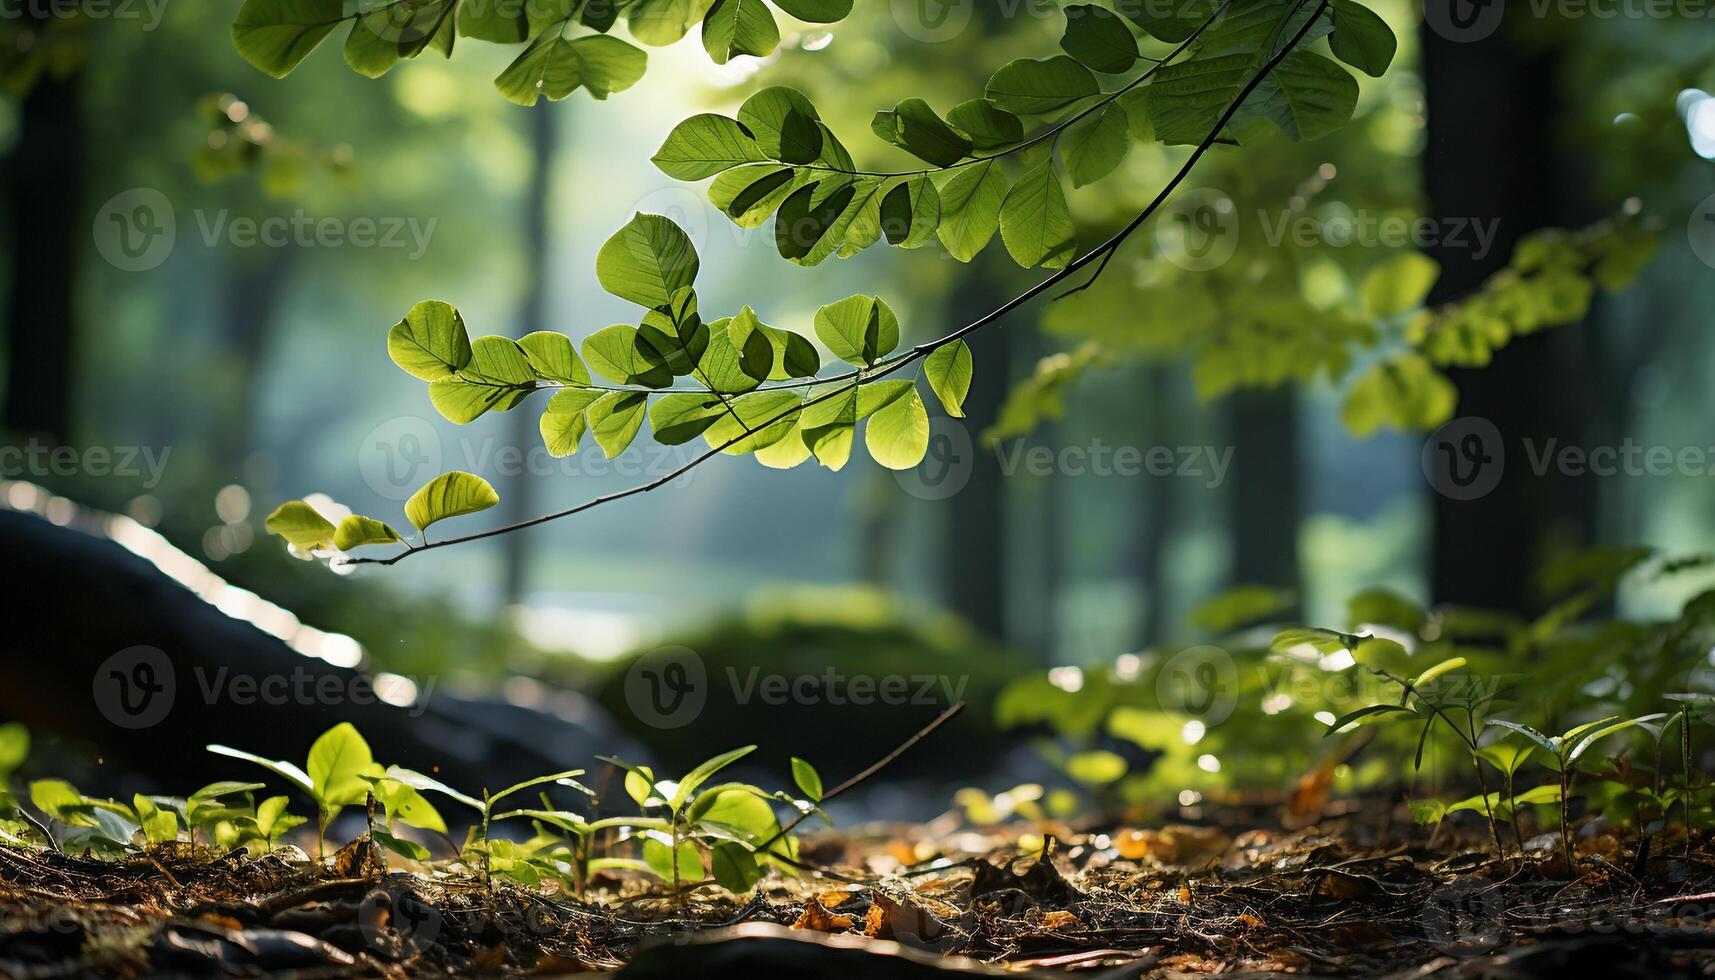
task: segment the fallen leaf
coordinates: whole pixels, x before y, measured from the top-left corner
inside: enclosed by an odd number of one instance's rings
[[[855,926],[855,918],[850,915],[837,915],[829,911],[815,896],[806,900],[802,913],[790,928],[797,930],[807,930],[828,933],[849,931]]]

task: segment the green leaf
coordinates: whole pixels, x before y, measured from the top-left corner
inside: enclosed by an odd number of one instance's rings
[[[386,776],[410,786],[420,791],[439,793],[457,801],[479,812],[485,811],[486,807],[483,802],[461,792],[436,779],[416,771],[396,766],[387,768]]]
[[[586,88],[594,99],[605,100],[611,93],[625,90],[641,79],[647,69],[647,55],[640,49],[615,37],[605,35],[583,36],[567,39],[560,30],[546,30],[495,80],[496,86],[507,99],[522,106],[534,106],[544,94],[551,101],[563,100],[580,87]]]
[[[877,297],[853,296],[821,308],[815,316],[815,330],[823,345],[844,361],[862,367],[871,366],[894,350],[899,342],[899,327],[897,319],[888,305]]]
[[[866,425],[865,444],[872,458],[883,467],[895,470],[911,469],[921,462],[927,450],[929,438],[929,422],[926,409],[917,389],[913,385],[904,396],[896,399],[871,415]]]
[[[960,170],[940,186],[941,218],[938,234],[948,253],[961,262],[970,262],[991,241],[999,227],[1001,210],[1008,196],[1009,185],[1006,176],[994,161],[985,161]]]
[[[791,766],[795,784],[810,802],[820,803],[823,796],[823,785],[820,775],[813,765],[799,757],[791,757]]]
[[[1272,120],[1293,140],[1315,140],[1339,130],[1350,120],[1355,109],[1359,92],[1356,80],[1335,62],[1320,55],[1300,50],[1288,54],[1256,91],[1255,102],[1246,101],[1245,114],[1261,114]]]
[[[1447,805],[1442,801],[1434,799],[1413,799],[1408,802],[1413,823],[1420,826],[1438,824],[1445,818],[1448,812]]]
[[[1598,741],[1607,737],[1651,721],[1658,720],[1666,715],[1656,714],[1616,722],[1583,734],[1579,737],[1570,737],[1565,741],[1572,746],[1567,757],[1568,762],[1575,762],[1592,746]]]
[[[782,257],[801,265],[814,266],[839,250],[846,240],[846,234],[873,195],[878,194],[885,182],[875,177],[852,178],[835,176],[801,187],[783,202],[778,213],[775,234],[777,249]]]
[[[529,38],[531,28],[527,4],[516,4],[488,0],[488,2],[465,3],[458,14],[458,31],[464,37],[504,44],[522,43]]]
[[[1176,0],[1166,4],[1158,0],[1115,0],[1113,7],[1160,41],[1177,44],[1188,40],[1216,8],[1215,0]]]
[[[667,843],[652,836],[645,839],[643,845],[643,860],[656,875],[666,881],[694,882],[703,879],[704,869],[700,854],[693,841],[681,840],[676,850]]]
[[[699,269],[699,260],[691,240],[679,226],[664,216],[638,213],[628,224],[605,243],[597,257],[597,276],[604,289],[615,295],[651,309],[668,305],[679,290],[693,285]]]
[[[19,768],[28,756],[30,748],[30,736],[26,727],[16,721],[0,725],[0,784],[4,784],[5,778]]]
[[[1454,384],[1419,354],[1405,353],[1375,364],[1352,384],[1341,412],[1342,421],[1350,432],[1359,438],[1367,438],[1381,428],[1390,427],[1406,431],[1422,431],[1435,428],[1451,417],[1457,403],[1458,393]]]
[[[746,164],[764,161],[768,159],[751,135],[734,119],[715,114],[700,114],[684,120],[675,127],[652,159],[662,172],[675,179],[690,181],[700,180]]]
[[[1014,260],[1024,267],[1064,268],[1076,253],[1076,229],[1072,221],[1060,180],[1054,169],[1052,158],[1045,158],[1023,176],[1007,195],[1000,212],[1000,228],[1003,240]]]
[[[1362,291],[1365,308],[1369,316],[1378,319],[1389,319],[1421,307],[1439,276],[1440,268],[1434,260],[1418,252],[1404,252],[1374,267],[1365,278]]]
[[[1505,720],[1492,719],[1487,721],[1487,725],[1506,729],[1523,735],[1546,751],[1550,758],[1559,764],[1561,739],[1552,738],[1529,726]]]
[[[308,504],[302,501],[289,501],[276,508],[265,521],[265,528],[269,533],[280,536],[299,551],[307,553],[326,549],[334,544],[335,526]]]
[[[390,819],[399,821],[413,827],[437,833],[446,834],[447,830],[444,820],[432,804],[422,796],[417,788],[401,780],[384,775],[369,778],[374,794]]]
[[[741,369],[746,376],[756,380],[786,380],[812,377],[821,369],[820,354],[808,339],[796,333],[762,324],[751,308],[746,306],[727,323],[726,331],[730,346],[739,353]]]
[[[729,455],[745,455],[775,445],[794,431],[797,424],[795,408],[803,401],[797,392],[789,390],[764,390],[729,399],[726,412],[703,434],[706,444]]]
[[[361,4],[344,50],[346,63],[355,71],[370,78],[381,77],[402,59],[415,58],[434,43],[441,43],[443,53],[450,53],[450,45],[454,36],[452,19],[458,0],[424,0],[415,4],[373,2]]]
[[[414,306],[404,319],[391,329],[388,336],[388,354],[400,368],[422,380],[432,382],[448,379],[468,365],[472,358],[472,349],[462,317],[453,306],[440,301],[425,301]]]
[[[1188,618],[1190,623],[1215,633],[1227,633],[1277,616],[1295,605],[1296,595],[1290,591],[1257,585],[1239,585],[1228,589],[1204,601],[1194,608]]]
[[[656,46],[672,44],[686,35],[690,27],[709,7],[709,0],[630,0],[619,5],[628,7],[628,26],[631,34],[644,43]]]
[[[737,895],[747,894],[761,878],[762,872],[751,852],[737,842],[723,841],[713,845],[710,850],[711,875],[720,886]]]
[[[1126,774],[1128,767],[1125,758],[1113,752],[1104,750],[1094,750],[1073,755],[1065,764],[1066,774],[1074,780],[1087,786],[1098,787],[1116,782]]]
[[[1139,58],[1137,42],[1130,29],[1111,11],[1093,4],[1069,6],[1065,8],[1068,26],[1060,42],[1061,49],[1089,68],[1104,73],[1117,74],[1129,71]]]
[[[590,389],[569,389],[557,393],[550,401],[538,424],[547,451],[556,458],[570,456],[576,452],[586,429],[585,409],[603,393]]]
[[[716,0],[703,20],[702,41],[705,49],[715,64],[726,64],[733,56],[746,55],[761,57],[772,53],[780,43],[780,32],[772,13],[761,0]]]
[[[431,857],[429,850],[420,843],[395,836],[377,828],[371,832],[372,839],[387,850],[413,861],[424,862]]]
[[[1248,55],[1237,54],[1218,57],[1200,57],[1163,67],[1157,71],[1146,89],[1145,103],[1156,137],[1167,144],[1196,144],[1203,141],[1258,68]]]
[[[783,87],[770,87],[757,92],[744,102],[738,113],[738,120],[753,136],[759,148],[768,158],[794,164],[808,164],[816,161],[823,152],[825,140],[818,113],[809,99],[795,89]]]
[[[925,376],[949,417],[964,418],[963,402],[970,389],[974,367],[973,356],[964,340],[956,340],[933,351],[925,360]]]
[[[428,527],[442,520],[483,511],[499,503],[499,496],[490,484],[479,476],[460,471],[453,471],[436,477],[414,494],[405,504],[405,514],[418,531],[426,531]]]
[[[890,244],[903,249],[919,248],[933,241],[940,225],[941,203],[939,192],[929,176],[915,176],[900,179],[888,190],[874,198],[874,219]]]
[[[755,751],[758,746],[752,745],[718,755],[700,764],[681,780],[668,802],[669,809],[677,813],[696,790],[715,774]]]
[[[649,420],[656,441],[664,445],[681,445],[701,435],[728,411],[719,396],[694,393],[674,393],[658,398],[649,409]]]
[[[344,0],[246,0],[236,16],[231,28],[232,39],[240,55],[258,69],[277,78],[285,76],[318,47],[334,29],[346,20]]]
[[[1067,173],[1076,188],[1084,187],[1106,177],[1119,167],[1130,148],[1129,120],[1125,111],[1117,106],[1110,106],[1091,118],[1083,121],[1068,132],[1062,151]]]
[[[1420,690],[1440,677],[1455,670],[1465,667],[1469,663],[1466,657],[1455,657],[1444,660],[1425,670],[1412,680],[1411,687],[1415,690]]]
[[[921,98],[903,100],[892,109],[877,114],[874,128],[880,137],[901,147],[920,159],[944,169],[969,156],[973,147],[972,141],[947,123]]]
[[[206,745],[206,750],[212,753],[245,761],[264,767],[285,779],[295,787],[307,795],[315,798],[315,786],[311,778],[306,772],[290,762],[269,759],[244,751],[217,744]]]
[[[333,546],[340,551],[350,551],[361,546],[397,543],[403,541],[397,532],[384,522],[358,515],[349,515],[343,519],[335,531],[333,539]]]
[[[794,169],[767,165],[740,167],[722,174],[712,182],[709,191],[709,199],[740,227],[758,228],[771,217],[784,200],[800,187],[800,172]]]
[[[780,9],[799,20],[809,23],[834,23],[844,19],[853,9],[854,0],[772,0]]]
[[[157,845],[177,841],[179,827],[177,816],[172,810],[160,807],[150,798],[141,794],[134,794],[133,807],[144,835],[150,844]]]
[[[1083,98],[1099,94],[1100,88],[1093,74],[1073,58],[1062,55],[1040,60],[1020,59],[1003,66],[989,80],[985,94],[987,99],[1000,108],[1021,115],[1037,115],[1055,112]]]
[[[1024,139],[1023,123],[1016,115],[1003,109],[986,99],[978,98],[958,104],[948,114],[949,123],[969,137],[975,149],[984,151],[1012,145]]]
[[[1339,717],[1330,725],[1324,736],[1330,736],[1341,732],[1361,721],[1378,716],[1399,713],[1410,713],[1409,709],[1393,704],[1376,704],[1360,708]]]
[[[1513,775],[1529,761],[1536,751],[1536,746],[1520,746],[1506,742],[1499,742],[1477,750],[1477,754],[1479,758],[1489,763],[1504,774]]]
[[[570,783],[580,776],[586,775],[584,769],[574,769],[536,777],[510,786],[489,796],[490,808],[503,799],[529,789],[548,784]]]
[[[578,387],[588,386],[591,380],[587,369],[579,358],[569,337],[560,333],[549,331],[538,331],[521,338],[517,343],[525,353],[529,367],[542,379]]]
[[[1373,77],[1382,77],[1396,54],[1398,43],[1393,31],[1377,14],[1354,0],[1332,0],[1333,31],[1329,39],[1331,49],[1337,58]]]
[[[321,735],[311,747],[306,768],[315,798],[327,807],[336,807],[364,802],[371,786],[362,776],[374,770],[374,761],[368,744],[350,723],[340,723]]]
[[[637,328],[620,324],[604,328],[586,338],[583,345],[583,355],[590,368],[603,377],[620,384],[639,384],[649,387],[665,387],[672,384],[674,374],[659,351],[644,340]]]
[[[598,444],[609,459],[617,457],[631,444],[641,427],[646,414],[648,399],[645,394],[626,392],[609,392],[592,402],[588,409],[588,421]]]

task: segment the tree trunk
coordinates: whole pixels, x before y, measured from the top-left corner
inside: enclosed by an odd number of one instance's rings
[[[1447,231],[1454,221],[1497,221],[1499,227],[1491,250],[1483,255],[1466,240],[1428,250],[1443,268],[1432,303],[1468,293],[1507,263],[1519,239],[1536,228],[1581,223],[1579,185],[1558,139],[1558,59],[1553,48],[1519,42],[1529,11],[1509,10],[1507,23],[1483,41],[1448,41],[1427,27],[1421,32],[1428,110],[1428,142],[1423,165],[1430,215]],[[1550,438],[1563,445],[1589,437],[1591,373],[1583,330],[1569,325],[1515,340],[1487,368],[1450,372],[1460,391],[1459,416],[1485,418],[1499,430],[1504,474],[1492,492],[1468,501],[1435,494],[1432,587],[1435,600],[1526,612],[1538,606],[1534,575],[1544,557],[1558,549],[1589,544],[1597,515],[1594,482],[1531,470],[1525,439],[1540,447]]]
[[[6,193],[10,232],[10,271],[4,408],[0,412],[0,427],[20,437],[35,436],[63,445],[69,438],[72,424],[75,336],[74,290],[78,260],[89,240],[82,202],[86,168],[86,136],[80,103],[81,74],[62,80],[43,76],[23,102],[17,141],[6,170]]]
[[[523,225],[527,281],[518,316],[521,334],[545,328],[549,249],[549,211],[553,162],[558,142],[552,104],[544,103],[531,110],[533,169],[531,182],[524,201]],[[509,534],[502,539],[504,568],[503,595],[507,606],[519,603],[524,598],[533,534]],[[507,523],[515,523],[535,516],[533,484],[528,465],[506,479],[503,497]],[[528,403],[514,410],[510,417],[513,444],[527,456],[540,440],[536,414]]]
[[[971,344],[975,382],[964,404],[974,457],[969,480],[962,491],[947,501],[946,596],[949,606],[986,636],[1004,640],[1006,634],[1005,610],[1007,537],[1004,478],[995,453],[980,446],[980,430],[995,419],[1010,384],[1013,335],[1003,327]],[[963,323],[1005,302],[993,278],[979,266],[962,271],[951,293],[949,323]]]
[[[1231,516],[1231,562],[1228,579],[1231,584],[1254,584],[1295,590],[1299,584],[1297,539],[1302,511],[1297,393],[1289,388],[1266,390],[1241,390],[1228,397],[1226,405],[1229,437],[1233,452],[1225,489]]]

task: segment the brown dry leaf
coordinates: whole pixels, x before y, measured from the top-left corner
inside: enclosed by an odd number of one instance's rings
[[[1334,760],[1326,760],[1317,768],[1300,778],[1289,803],[1283,823],[1288,829],[1306,826],[1318,820],[1328,805],[1335,769]]]
[[[824,908],[832,909],[837,907],[852,897],[853,893],[845,890],[829,890],[821,893],[817,896],[817,900]]]
[[[790,927],[796,930],[807,930],[828,933],[849,931],[855,926],[855,918],[850,915],[837,915],[830,912],[816,897],[812,896],[806,900],[803,910],[798,919]]]
[[[490,948],[482,950],[473,957],[473,965],[478,971],[487,972],[495,972],[501,970],[505,965],[507,950],[506,944],[502,943]]]
[[[882,939],[918,939],[932,941],[940,939],[953,928],[931,911],[928,905],[897,901],[879,892],[872,892],[872,904],[866,917],[864,930],[866,937]],[[956,916],[958,911],[941,903],[933,903]]]
[[[1594,837],[1576,840],[1574,850],[1580,856],[1589,856],[1596,855],[1612,861],[1618,858],[1620,850],[1620,843],[1612,834],[1601,834]]]
[[[1132,860],[1151,858],[1166,865],[1202,866],[1224,854],[1232,840],[1219,829],[1179,825],[1171,825],[1157,830],[1134,830],[1124,831],[1114,836],[1113,844],[1119,856]]]
[[[367,878],[381,873],[383,865],[376,846],[367,834],[352,841],[340,849],[332,858],[331,875],[341,878]]]
[[[1066,880],[1051,860],[1057,845],[1056,838],[1048,837],[1042,852],[1022,874],[1014,871],[1011,863],[996,866],[981,858],[972,863],[973,875],[970,893],[973,898],[1011,889],[1017,889],[1036,901],[1064,905],[1085,897]]]
[[[1062,910],[1055,910],[1044,914],[1042,921],[1042,928],[1048,930],[1055,930],[1070,929],[1078,927],[1080,923],[1076,915],[1070,912]]]
[[[1181,903],[1188,904],[1192,901],[1192,893],[1188,884],[1182,883],[1179,890],[1179,899]]]
[[[1244,913],[1239,916],[1237,921],[1248,928],[1260,928],[1265,923],[1258,917],[1249,913]]]

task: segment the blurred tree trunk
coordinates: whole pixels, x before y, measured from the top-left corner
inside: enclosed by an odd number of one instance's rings
[[[1483,41],[1449,42],[1427,27],[1421,32],[1428,113],[1428,143],[1424,156],[1424,178],[1431,216],[1442,222],[1461,220],[1499,221],[1498,232],[1489,254],[1479,256],[1467,241],[1428,250],[1443,268],[1432,303],[1466,294],[1507,263],[1520,237],[1543,227],[1581,223],[1586,217],[1574,162],[1559,143],[1558,51],[1530,38],[1529,10],[1512,9],[1500,29]],[[1506,458],[1502,478],[1493,493],[1467,502],[1434,495],[1432,593],[1436,601],[1475,604],[1522,612],[1536,607],[1536,571],[1544,557],[1559,549],[1589,544],[1597,515],[1594,481],[1531,471],[1524,441],[1558,438],[1561,445],[1590,438],[1592,372],[1582,327],[1566,326],[1515,340],[1487,368],[1450,373],[1460,392],[1459,416],[1486,418],[1499,429]]]
[[[1012,349],[1016,333],[1003,327],[971,344],[975,381],[964,405],[974,456],[969,480],[964,489],[946,502],[948,536],[944,571],[948,606],[988,637],[1006,638],[1007,530],[1005,516],[1004,479],[996,454],[980,445],[980,430],[995,420],[1011,381]],[[948,325],[961,325],[1002,304],[1008,298],[1000,284],[981,266],[960,270],[950,296]]]
[[[1296,590],[1299,584],[1297,539],[1302,512],[1297,392],[1289,387],[1269,390],[1241,390],[1227,397],[1226,412],[1232,457],[1225,489],[1230,508],[1232,559],[1228,577],[1230,584],[1254,584]]]
[[[1171,571],[1166,562],[1176,510],[1177,481],[1158,479],[1141,480],[1144,498],[1139,517],[1136,574],[1141,583],[1143,610],[1137,646],[1150,647],[1165,641],[1168,635],[1165,618],[1170,593]],[[1173,374],[1179,370],[1178,365],[1150,364],[1143,378],[1148,394],[1147,446],[1170,444],[1172,437],[1171,420],[1174,414]]]
[[[523,214],[526,279],[524,295],[518,314],[520,335],[545,328],[549,251],[549,212],[553,163],[558,143],[552,103],[541,103],[531,111],[533,166],[531,181],[525,197]],[[509,607],[524,598],[533,534],[511,534],[502,537],[504,570],[503,599]],[[506,479],[506,490],[502,496],[508,524],[524,520],[535,515],[532,478],[527,465]],[[526,457],[540,441],[537,417],[541,407],[521,406],[510,414],[512,442]]]
[[[222,420],[216,456],[223,480],[243,481],[243,466],[253,442],[251,436],[264,358],[286,286],[290,282],[297,254],[294,250],[276,250],[280,253],[258,261],[248,257],[237,257],[224,280],[220,323],[233,360],[231,412]]]
[[[5,176],[10,249],[5,394],[0,426],[20,436],[36,435],[62,445],[69,436],[72,423],[76,274],[89,232],[82,204],[86,170],[86,133],[81,107],[81,73],[64,80],[43,76],[23,102],[16,144],[6,167]]]

